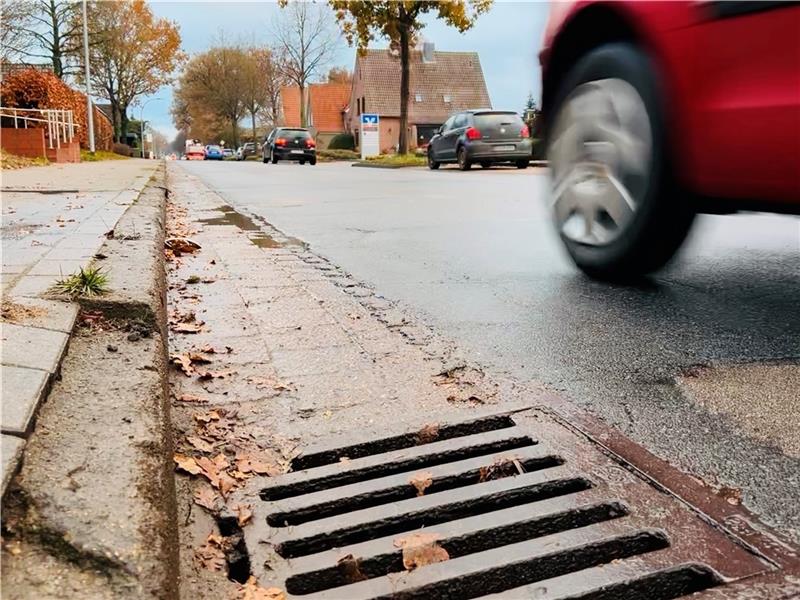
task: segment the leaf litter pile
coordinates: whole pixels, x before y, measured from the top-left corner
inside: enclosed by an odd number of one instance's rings
[[[256,436],[248,432],[247,424],[240,416],[237,408],[214,406],[214,393],[205,385],[214,380],[226,380],[236,376],[236,371],[228,367],[226,357],[237,352],[232,347],[199,343],[190,346],[188,350],[170,353],[169,361],[176,372],[203,388],[196,393],[179,393],[174,397],[175,405],[185,412],[188,422],[176,436],[176,450],[173,458],[177,472],[190,478],[191,504],[218,518],[222,513],[234,515],[240,529],[253,521],[253,506],[234,499],[233,493],[253,477],[274,477],[287,472],[297,451],[294,442],[274,436]],[[191,305],[201,305],[202,296],[186,283],[213,283],[215,278],[192,276],[187,279],[171,277],[170,291],[173,296],[173,305],[168,315],[168,328],[180,340],[196,339],[208,329]],[[202,246],[190,238],[194,232],[187,226],[187,210],[171,202],[167,204],[168,224],[164,251],[171,274],[177,275],[179,269],[202,260]],[[235,535],[228,537],[212,531],[194,551],[194,564],[201,568],[224,573],[228,557],[237,552]],[[239,586],[237,598],[248,600],[285,600],[285,594],[281,589],[260,587],[255,579],[251,578]],[[257,389],[270,389],[279,393],[294,387],[271,376],[251,376],[245,381]],[[211,266],[217,263],[213,260],[204,262]]]

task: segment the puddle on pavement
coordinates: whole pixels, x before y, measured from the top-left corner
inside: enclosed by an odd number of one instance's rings
[[[277,238],[263,231],[261,227],[251,218],[238,212],[232,207],[228,205],[223,205],[214,209],[221,212],[222,216],[204,219],[200,219],[199,222],[205,225],[233,225],[248,233],[248,239],[255,245],[261,248],[283,248],[290,247],[307,248],[307,244],[301,240],[297,238],[289,236],[281,236]]]

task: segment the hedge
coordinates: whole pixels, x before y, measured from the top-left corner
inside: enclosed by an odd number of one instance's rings
[[[81,147],[88,148],[87,111],[86,95],[71,88],[52,73],[36,69],[24,69],[5,75],[0,85],[0,104],[6,108],[53,109],[72,110],[74,121],[78,128],[77,132]],[[113,128],[106,116],[95,106],[94,113],[95,145],[98,150],[111,150],[113,139]],[[43,122],[38,126],[45,127]]]
[[[333,150],[355,150],[354,138],[351,134],[341,133],[334,136],[331,140],[328,146],[328,149]]]

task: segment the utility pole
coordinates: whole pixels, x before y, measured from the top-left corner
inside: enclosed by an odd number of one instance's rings
[[[87,0],[82,0],[83,31],[84,58],[85,64],[85,84],[87,100],[87,120],[89,147],[90,153],[95,154],[95,148],[93,106],[91,96],[90,70],[89,59],[88,27],[87,12]]]

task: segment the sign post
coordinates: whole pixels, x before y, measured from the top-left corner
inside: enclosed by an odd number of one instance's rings
[[[360,114],[361,136],[361,158],[364,159],[371,156],[376,156],[380,154],[379,114]]]

